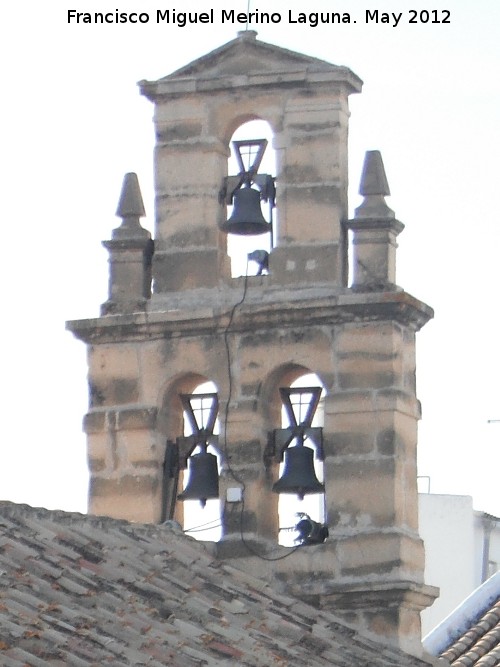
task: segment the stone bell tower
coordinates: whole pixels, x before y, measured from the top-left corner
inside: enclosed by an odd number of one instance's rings
[[[140,90],[154,105],[156,213],[154,243],[139,222],[145,212],[135,176],[127,175],[117,213],[123,222],[105,243],[110,255],[110,293],[99,318],[68,322],[68,328],[88,345],[90,408],[85,418],[90,472],[89,512],[154,523],[172,516],[182,520],[182,501],[175,502],[175,476],[193,454],[192,444],[213,444],[221,456],[219,487],[223,532],[217,553],[290,593],[326,608],[414,652],[420,641],[419,611],[431,602],[436,591],[423,587],[423,547],[418,535],[416,473],[417,422],[421,412],[415,391],[415,334],[432,316],[432,310],[397,286],[395,272],[396,236],[404,229],[384,200],[390,192],[379,152],[367,153],[360,191],[364,199],[350,221],[347,212],[348,95],[361,91],[361,80],[348,69],[258,41],[249,30],[218,49],[157,81],[141,81]],[[279,475],[278,465],[288,441],[280,439],[282,395],[297,377],[312,372],[320,378],[325,392],[324,420],[317,453],[324,461],[324,487],[328,540],[289,551],[278,545],[278,494],[272,491]],[[253,119],[265,119],[273,131],[276,158],[274,242],[266,274],[232,278],[227,250],[227,200],[229,141],[239,125]],[[183,434],[183,411],[190,393],[204,380],[215,383],[220,435],[200,429],[194,441]],[[348,236],[352,241],[353,284],[348,286]],[[290,435],[303,436],[306,428],[297,423]]]

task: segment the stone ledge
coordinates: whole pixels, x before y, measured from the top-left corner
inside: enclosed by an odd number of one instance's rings
[[[145,406],[143,407],[138,407],[119,409],[114,408],[110,409],[104,409],[92,410],[84,416],[83,423],[83,431],[88,434],[97,433],[109,430],[132,430],[153,429],[156,427],[157,411],[157,407]]]
[[[261,289],[254,295],[249,293],[247,300],[236,312],[231,327],[232,333],[258,329],[304,327],[304,321],[308,321],[308,326],[333,326],[349,323],[364,323],[380,321],[394,321],[417,331],[433,317],[433,309],[405,292],[355,293],[351,291],[332,296],[314,295],[314,290],[305,290],[302,299],[300,287],[296,291],[298,298],[290,298],[288,290],[273,290],[279,298],[267,300]],[[86,342],[102,341],[114,341],[117,336],[122,340],[143,340],[149,338],[162,338],[166,335],[177,336],[213,334],[221,335],[227,327],[231,304],[221,304],[233,290],[225,290],[221,299],[221,290],[214,288],[212,300],[201,298],[188,309],[182,308],[144,313],[138,312],[120,315],[109,315],[98,318],[68,321],[65,327],[78,338]],[[234,298],[241,297],[239,291],[234,289]]]
[[[365,582],[353,584],[345,583],[330,584],[329,591],[326,595],[322,596],[322,606],[328,608],[327,599],[336,607],[345,605],[351,608],[366,608],[377,603],[383,601],[387,603],[406,601],[414,610],[421,611],[431,605],[439,595],[439,588],[430,585],[401,580],[402,581],[379,582]]]
[[[154,102],[158,102],[181,95],[206,93],[210,94],[218,90],[225,92],[232,89],[245,88],[265,89],[278,84],[282,87],[312,84],[317,85],[344,87],[351,93],[357,93],[361,91],[362,83],[358,76],[346,67],[331,65],[331,69],[318,68],[315,72],[311,66],[307,67],[301,66],[294,68],[287,67],[280,71],[266,72],[251,74],[225,74],[214,77],[209,75],[204,77],[198,75],[196,78],[189,76],[174,78],[166,78],[155,81],[141,80],[139,84],[141,94]]]
[[[417,419],[421,419],[421,406],[419,401],[411,394],[400,389],[389,387],[376,390],[350,390],[333,392],[328,397],[325,411],[327,415],[333,415],[363,413],[397,412]]]

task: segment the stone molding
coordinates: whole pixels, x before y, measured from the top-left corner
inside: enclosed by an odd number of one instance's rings
[[[252,302],[251,298],[238,309],[231,324],[231,333],[254,331],[261,327],[278,328],[298,326],[303,327],[305,320],[311,326],[329,326],[355,322],[359,324],[364,322],[393,321],[417,331],[433,317],[433,309],[404,291],[363,294],[352,293],[314,299],[287,301]],[[68,321],[66,326],[77,338],[86,342],[111,342],[117,339],[128,341],[158,338],[166,336],[184,336],[223,333],[227,327],[231,305],[225,306],[223,313],[220,306],[199,305],[187,311],[179,309],[119,315],[110,315],[99,318]]]

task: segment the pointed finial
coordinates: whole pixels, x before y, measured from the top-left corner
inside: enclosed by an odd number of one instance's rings
[[[376,150],[366,152],[360,184],[359,193],[364,196],[371,195],[382,195],[386,196],[390,195],[389,187],[380,151]]]
[[[112,235],[113,239],[133,239],[137,238],[150,237],[150,233],[140,225],[140,217],[145,216],[145,210],[142,197],[137,175],[136,173],[127,173],[124,177],[116,215],[122,218],[122,222],[121,226],[113,230]]]
[[[137,174],[135,173],[127,173],[124,177],[122,188],[118,205],[116,215],[122,218],[135,217],[141,217],[145,216],[145,211],[139,184]]]
[[[390,191],[380,151],[367,151],[365,157],[361,179],[359,193],[364,197],[364,201],[355,211],[355,218],[377,218],[382,219],[391,218],[395,218],[394,211],[388,207],[385,201],[385,196],[390,195]]]

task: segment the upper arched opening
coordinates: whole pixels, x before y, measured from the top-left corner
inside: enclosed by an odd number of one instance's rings
[[[229,140],[231,154],[228,161],[228,183],[231,190],[236,186],[238,188],[227,207],[227,220],[228,242],[227,246],[228,254],[231,259],[231,277],[245,275],[267,274],[267,258],[275,244],[277,219],[274,204],[274,180],[276,172],[276,160],[273,145],[273,133],[271,127],[266,121],[253,119],[241,122],[242,118]],[[252,198],[241,197],[236,193],[247,188],[258,191],[259,195]],[[258,233],[252,233],[252,229],[258,230]]]

